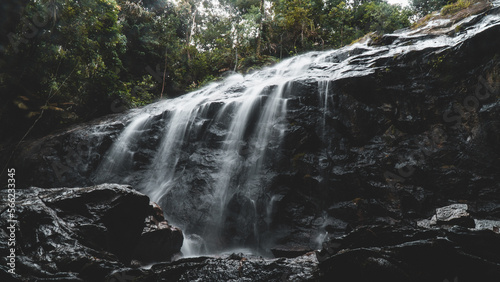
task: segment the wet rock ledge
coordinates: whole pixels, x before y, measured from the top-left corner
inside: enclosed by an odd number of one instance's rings
[[[294,257],[264,258],[246,254],[227,254],[209,257],[179,258],[183,239],[182,231],[169,225],[163,217],[163,211],[146,196],[124,185],[103,184],[85,188],[60,188],[50,189],[32,188],[19,190],[17,194],[16,213],[18,223],[16,227],[16,276],[8,273],[6,255],[1,256],[0,281],[101,281],[118,282],[141,281],[328,281],[500,281],[500,221],[479,219],[465,204],[455,204],[439,208],[431,218],[397,224],[363,225],[343,236],[333,236],[323,243],[322,250],[301,254]],[[0,225],[7,226],[8,216],[6,203],[1,203]],[[0,235],[0,248],[6,251],[9,234],[3,231]],[[6,191],[0,191],[3,198]]]
[[[50,189],[32,188],[18,190],[16,194],[17,200],[15,208],[17,217],[16,234],[16,263],[14,276],[8,273],[6,255],[1,255],[0,281],[104,281],[116,270],[128,266],[145,264],[156,261],[168,261],[179,252],[183,242],[183,235],[180,229],[170,226],[163,217],[163,213],[158,206],[150,202],[149,198],[125,185],[104,184],[96,186],[83,188],[58,188]],[[8,226],[7,202],[1,202],[0,226]],[[8,250],[8,234],[3,231],[0,235],[0,245],[2,250]],[[3,200],[8,198],[4,189],[0,194]]]

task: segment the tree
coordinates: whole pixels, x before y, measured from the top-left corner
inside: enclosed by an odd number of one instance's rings
[[[354,17],[353,11],[349,8],[345,2],[340,2],[335,6],[331,7],[327,15],[324,19],[324,32],[329,44],[334,47],[340,47],[352,41],[354,36],[354,29],[352,24]]]
[[[414,9],[415,13],[418,17],[422,17],[430,13],[435,11],[439,11],[441,8],[447,4],[452,3],[457,1],[449,0],[410,0],[410,4],[413,10]]]
[[[319,0],[277,0],[273,2],[273,10],[276,21],[274,35],[276,41],[279,39],[280,44],[286,46],[288,52],[296,53],[303,50],[312,49],[312,47],[322,41],[317,32],[319,26],[320,16],[322,12],[323,2]]]
[[[411,11],[407,9],[402,9],[398,6],[391,5],[386,2],[367,2],[362,5],[363,14],[361,22],[365,29],[366,32],[373,31],[380,33],[380,34],[393,32],[395,30],[410,26],[409,18],[411,14]]]
[[[124,99],[134,106],[151,102],[155,97],[170,96],[175,96],[183,92],[179,83],[184,76],[183,70],[179,68],[180,52],[184,47],[183,38],[185,37],[186,29],[178,15],[178,9],[167,1],[151,1],[143,3],[142,1],[119,0],[121,8],[120,13],[120,21],[122,25],[122,33],[126,37],[127,51],[120,56],[125,71],[121,72],[121,79],[125,82],[127,89]]]
[[[11,35],[13,40],[6,50],[6,60],[2,64],[1,80],[5,83],[4,90],[8,95],[2,95],[2,101],[18,110],[4,110],[14,115],[13,120],[21,124],[20,128],[26,128],[36,120],[44,124],[69,122],[79,118],[87,118],[109,112],[109,101],[118,96],[124,89],[118,75],[122,66],[119,56],[124,50],[125,44],[118,21],[119,5],[113,0],[84,0],[80,1],[58,0],[29,2],[24,8],[22,19],[16,29]],[[82,105],[93,105],[90,107],[82,107]]]
[[[21,19],[9,18],[5,27],[17,27],[6,37],[9,44],[0,63],[0,79],[2,92],[0,113],[4,122],[2,129],[26,129],[38,121],[48,128],[53,128],[57,125],[90,119],[114,111],[110,104],[118,98],[130,107],[143,105],[165,96],[174,97],[214,79],[229,70],[245,72],[276,61],[284,57],[311,50],[342,46],[371,31],[389,32],[409,25],[407,10],[387,4],[384,0],[358,0],[346,2],[339,0],[218,0],[184,0],[175,2],[168,0],[52,0],[24,1],[16,2]],[[18,126],[8,120],[14,120],[23,124]]]

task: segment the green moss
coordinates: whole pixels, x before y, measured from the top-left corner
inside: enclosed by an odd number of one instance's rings
[[[416,29],[421,27],[428,23],[435,15],[435,13],[432,13],[425,16],[425,17],[414,23],[411,27],[412,29]]]
[[[473,2],[472,0],[458,0],[457,2],[450,4],[444,6],[441,10],[441,15],[450,15],[455,14],[460,11],[469,7]]]
[[[383,36],[384,34],[377,33],[373,33],[369,35],[372,40],[369,44],[370,45],[380,46],[385,45],[383,42]]]
[[[296,154],[293,158],[294,163],[295,162],[304,157],[305,155],[305,153],[300,153]]]
[[[447,55],[443,55],[436,57],[436,58],[431,61],[430,60],[430,65],[431,65],[433,69],[438,69],[442,64],[446,56]]]
[[[358,38],[354,40],[349,44],[352,45],[356,43],[363,42],[361,41],[365,40],[367,35],[365,35],[363,36]]]
[[[292,158],[292,162],[294,167],[298,164],[296,163],[305,156],[305,153],[299,153],[293,156],[295,157]]]

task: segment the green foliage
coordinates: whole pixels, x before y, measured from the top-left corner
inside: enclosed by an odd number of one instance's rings
[[[278,58],[271,56],[264,55],[259,57],[255,56],[248,56],[242,59],[239,64],[238,67],[239,70],[244,73],[248,73],[258,69],[263,66],[266,66],[274,64],[278,62]]]
[[[285,57],[312,50],[341,47],[374,30],[380,34],[409,26],[412,15],[408,9],[390,5],[384,0],[329,1],[317,0],[221,0],[217,1],[197,0],[172,1],[168,0],[32,0],[20,5],[25,9],[18,9],[20,19],[9,22],[16,28],[8,36],[10,44],[1,63],[0,81],[2,89],[0,115],[6,122],[1,129],[5,129],[9,120],[18,120],[22,126],[8,125],[6,129],[15,128],[22,132],[42,116],[40,128],[53,128],[57,125],[80,121],[113,112],[112,104],[118,99],[129,107],[141,106],[161,98],[176,96],[215,80],[227,71],[249,72],[263,66],[275,63]],[[35,19],[39,20],[35,31],[31,32]],[[46,15],[41,24],[39,14]]]
[[[126,87],[126,91],[121,93],[121,98],[128,103],[128,107],[134,107],[143,106],[150,103],[154,101],[154,97],[151,91],[154,87],[155,83],[151,75],[146,75],[139,81],[133,81],[125,83]]]
[[[328,14],[326,21],[326,27],[331,29],[331,32],[329,33],[328,40],[333,46],[338,47],[342,46],[351,41],[355,37],[359,37],[360,32],[357,31],[356,27],[352,26],[352,24],[354,21],[354,10],[349,8],[345,2],[341,2],[336,6],[331,8]]]
[[[342,2],[330,8],[329,16],[324,25],[332,30],[326,37],[329,43],[335,47],[339,47],[358,40],[366,34],[374,31],[380,34],[392,32],[395,30],[410,26],[410,18],[412,14],[411,10],[402,8],[398,6],[391,5],[383,1],[370,1],[360,2],[352,6]]]
[[[457,12],[467,8],[474,2],[471,0],[458,0],[457,2],[446,5],[442,8],[441,13],[443,15],[449,15],[457,13]]]
[[[415,13],[418,17],[422,17],[431,13],[435,11],[439,11],[442,7],[450,3],[452,3],[456,1],[457,0],[411,0],[410,2],[412,9],[414,9]]]
[[[398,6],[394,6],[384,2],[377,3],[373,2],[368,2],[370,3],[364,4],[366,11],[363,16],[363,23],[366,27],[368,24],[370,31],[375,31],[379,33],[389,33],[402,28],[408,27],[410,24],[409,18],[411,14],[410,10],[398,8]]]
[[[286,46],[286,53],[292,52],[294,53],[306,50],[311,50],[322,42],[321,37],[318,32],[320,25],[321,8],[323,4],[321,0],[278,0],[273,2],[272,10],[275,16],[274,31],[273,29],[274,36],[282,46]]]
[[[12,34],[13,40],[5,52],[7,60],[2,62],[2,79],[6,95],[1,95],[2,102],[8,105],[22,97],[24,106],[13,108],[3,108],[2,117],[7,114],[17,122],[27,124],[45,112],[45,118],[41,123],[49,124],[70,122],[78,117],[85,118],[106,113],[110,99],[119,95],[125,89],[118,76],[122,65],[119,57],[125,47],[125,40],[118,22],[119,7],[115,0],[85,0],[79,1],[53,0],[51,1],[34,1],[27,4],[19,24]],[[24,33],[29,30],[29,34]]]

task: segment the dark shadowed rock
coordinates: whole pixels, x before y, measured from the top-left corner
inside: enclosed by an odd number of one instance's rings
[[[162,210],[156,203],[152,202],[150,204],[150,215],[146,217],[144,228],[139,240],[134,248],[132,258],[144,263],[148,263],[162,261],[170,261],[174,255],[180,255],[179,252],[183,244],[183,234],[180,229],[169,225],[165,219]]]
[[[180,251],[182,243],[182,232],[166,224],[166,222],[152,223],[153,218],[158,218],[158,214],[149,203],[148,197],[135,191],[127,186],[112,184],[105,184],[97,186],[82,188],[55,188],[51,189],[31,188],[16,191],[16,260],[16,274],[8,279],[27,279],[77,281],[101,281],[110,273],[129,264],[132,258],[150,261],[154,259],[167,261],[172,255]],[[7,226],[9,215],[6,210],[6,203],[1,203],[1,226]],[[151,251],[149,255],[137,257],[133,249],[139,245]],[[8,234],[3,231],[0,235],[2,249],[7,249]],[[6,257],[2,256],[2,275],[6,276],[5,269]],[[7,198],[6,191],[1,190],[1,196]]]
[[[280,248],[272,248],[271,251],[274,257],[279,258],[281,257],[286,258],[291,258],[298,257],[312,251],[311,249],[302,249],[296,248],[298,249],[292,249],[289,247],[287,248],[282,249]]]
[[[406,227],[384,226],[365,226],[357,229],[343,238],[334,239],[325,243],[323,250],[317,253],[323,281],[332,281],[336,279],[340,281],[455,281],[496,281],[500,278],[500,259],[497,254],[500,250],[500,236],[491,231],[475,231],[457,227],[446,230],[442,229],[429,230]]]
[[[229,246],[233,247],[236,246],[250,246],[255,244],[256,236],[255,232],[256,230],[254,225],[256,214],[255,204],[247,197],[240,193],[236,193],[232,197],[227,205],[224,216],[224,227],[222,236]]]

